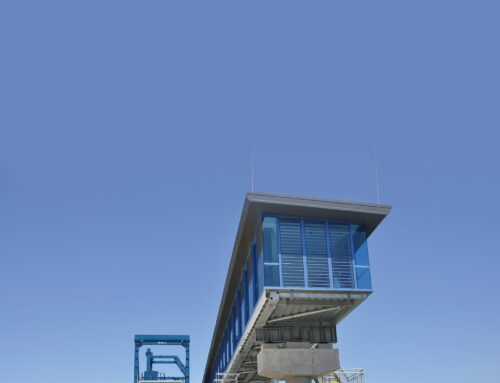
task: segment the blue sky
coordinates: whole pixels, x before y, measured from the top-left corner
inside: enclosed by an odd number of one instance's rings
[[[500,353],[499,237],[500,147],[499,3],[494,1],[214,1],[79,1],[5,1],[0,4],[0,271],[0,382],[22,382],[35,377],[38,382],[132,382],[134,333],[178,333],[192,335],[192,383],[201,380],[245,193],[251,189],[252,140],[254,144],[254,190],[377,203],[374,151],[377,147],[381,203],[393,204],[393,211],[369,240],[374,294],[337,328],[342,365],[367,369],[367,383],[439,381],[496,381]]]

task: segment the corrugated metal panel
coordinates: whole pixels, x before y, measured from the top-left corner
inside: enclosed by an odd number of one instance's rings
[[[332,272],[334,288],[354,288],[351,241],[349,231],[349,225],[345,223],[329,222],[329,237],[331,246],[332,258]]]
[[[330,287],[328,259],[325,226],[324,222],[319,222],[305,221],[304,223],[307,267],[308,279],[308,287],[323,287],[328,288]]]
[[[301,230],[301,224],[300,220],[280,219],[280,245],[282,269],[282,282],[284,287],[304,287],[304,273],[303,256]]]
[[[268,343],[297,342],[326,343],[337,343],[336,326],[329,326],[274,326],[259,328],[256,329],[256,341]]]

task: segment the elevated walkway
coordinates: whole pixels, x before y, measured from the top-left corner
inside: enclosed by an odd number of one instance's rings
[[[268,382],[272,379],[285,379],[290,383],[306,383],[307,379],[315,379],[329,371],[339,370],[338,353],[336,361],[328,365],[328,360],[334,360],[333,344],[337,343],[337,325],[370,295],[372,291],[367,239],[391,210],[390,206],[384,205],[259,193],[247,193],[236,237],[202,383],[223,383],[227,382],[248,383]],[[365,375],[358,371],[344,371],[324,377],[322,383],[362,383]],[[281,349],[292,349],[303,348],[300,352],[290,350],[289,355],[308,354],[297,366],[290,366]],[[327,367],[319,369],[312,365],[317,362]],[[258,354],[262,362],[268,367],[260,368]],[[267,347],[269,351],[263,355],[262,350]],[[316,352],[315,347],[326,351]]]

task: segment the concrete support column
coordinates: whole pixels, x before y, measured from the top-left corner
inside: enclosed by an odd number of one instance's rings
[[[311,383],[312,377],[291,377],[286,379],[286,383]]]
[[[312,379],[317,377],[334,371],[340,368],[339,356],[338,349],[333,349],[331,344],[317,345],[313,348],[311,343],[288,343],[283,346],[282,344],[263,344],[260,352],[257,357],[257,367],[259,375],[273,379],[280,380],[286,380],[287,383],[310,383]]]

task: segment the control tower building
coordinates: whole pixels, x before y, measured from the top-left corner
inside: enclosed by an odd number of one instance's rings
[[[313,378],[337,371],[340,367],[338,351],[331,346],[337,342],[337,325],[372,293],[371,273],[368,252],[367,239],[390,211],[391,207],[384,205],[259,193],[252,193],[246,195],[207,361],[203,383],[235,381],[241,383],[268,382],[272,379],[285,380],[289,383],[310,383]]]

